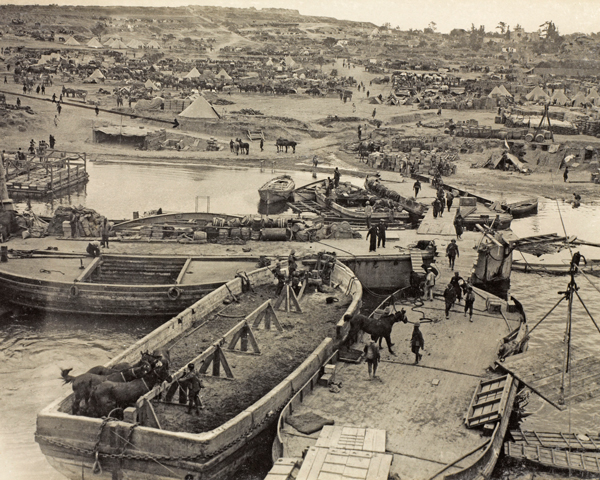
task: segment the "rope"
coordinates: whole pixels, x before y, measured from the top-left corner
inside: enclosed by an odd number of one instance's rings
[[[40,273],[46,273],[51,274],[53,272],[59,273],[63,275],[65,275],[62,271],[54,270],[40,269]]]

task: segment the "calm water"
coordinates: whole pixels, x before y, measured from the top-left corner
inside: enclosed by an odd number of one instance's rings
[[[6,314],[0,317],[0,367],[2,414],[0,425],[0,480],[59,479],[64,478],[49,466],[33,439],[36,413],[71,387],[62,385],[59,368],[73,367],[73,373],[80,373],[95,365],[102,364],[156,327],[156,323],[139,320],[95,319],[61,315],[20,315],[17,311],[15,315]],[[263,173],[253,169],[227,170],[205,167],[146,166],[122,164],[91,164],[90,181],[84,190],[50,203],[32,203],[35,212],[48,214],[59,205],[83,204],[113,218],[130,218],[133,211],[143,212],[161,207],[166,211],[194,211],[196,195],[211,196],[210,211],[226,213],[253,213],[257,211],[258,197],[257,189],[274,175],[270,171]],[[560,412],[532,395],[529,410],[537,412],[526,420],[525,428],[568,431],[570,425],[573,430],[598,432],[600,401],[589,401],[576,405],[566,412]],[[514,273],[511,292],[524,304],[530,322],[536,322],[558,299],[556,292],[563,289],[567,283],[565,277],[552,277]],[[600,222],[597,218],[599,208],[583,206],[575,211],[563,203],[561,207],[568,234],[592,241],[600,237]],[[514,221],[513,230],[520,236],[554,232],[563,234],[555,201],[541,204],[539,216]],[[531,349],[540,349],[563,338],[565,315],[564,310],[550,317],[535,331],[530,344]],[[591,352],[600,346],[600,335],[580,308],[574,314],[573,343]],[[592,312],[600,312],[600,296],[583,277],[578,277],[580,292]],[[297,186],[313,181],[309,172],[293,172]],[[580,249],[588,258],[600,258],[600,249]],[[600,280],[592,276],[592,280],[600,285]],[[354,178],[353,183],[362,184],[360,180]]]
[[[96,210],[101,214],[113,219],[131,218],[134,211],[143,212],[162,208],[164,212],[194,212],[198,196],[198,211],[206,211],[207,203],[206,197],[210,197],[210,212],[224,213],[251,214],[257,213],[259,202],[258,189],[270,179],[289,172],[298,187],[313,182],[312,172],[291,172],[276,170],[273,174],[269,168],[260,173],[260,169],[242,168],[235,170],[204,166],[192,167],[155,164],[147,165],[116,163],[89,163],[88,170],[91,179],[85,186],[47,202],[32,201],[32,208],[38,214],[50,216],[59,205],[83,205]],[[365,180],[344,175],[341,181],[350,181],[361,186]],[[18,202],[19,208],[23,208],[28,204],[21,198]],[[326,178],[325,174],[319,174],[318,180]],[[280,208],[276,211],[263,213],[281,213]]]

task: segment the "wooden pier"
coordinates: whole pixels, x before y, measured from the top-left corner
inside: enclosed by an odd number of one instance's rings
[[[6,186],[10,194],[23,194],[39,196],[54,194],[69,187],[79,185],[87,182],[89,177],[87,170],[87,159],[85,153],[70,152],[54,150],[47,150],[33,155],[27,155],[25,160],[8,159],[6,167]]]

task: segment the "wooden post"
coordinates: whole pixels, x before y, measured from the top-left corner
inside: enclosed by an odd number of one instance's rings
[[[235,351],[236,345],[239,339],[241,342],[241,352],[259,354],[261,353],[251,328],[250,327],[246,321],[241,329],[236,332],[233,336],[227,348],[231,351]],[[248,352],[248,341],[251,345],[254,352]]]
[[[295,308],[297,313],[303,313],[298,300],[294,291],[292,287],[288,284],[286,284],[279,297],[275,302],[274,309],[278,309],[285,299],[285,308],[288,313],[290,313],[292,305]]]
[[[264,319],[265,327],[266,329],[270,329],[271,321],[279,331],[283,331],[282,327],[276,314],[275,310],[270,301],[265,303],[265,308],[260,311],[257,316],[252,326],[257,328]]]
[[[223,366],[227,378],[231,379],[235,378],[230,368],[223,351],[219,345],[216,345],[213,353],[205,359],[199,371],[200,374],[206,374],[211,362],[213,367],[212,370],[212,376],[220,378],[220,367]]]

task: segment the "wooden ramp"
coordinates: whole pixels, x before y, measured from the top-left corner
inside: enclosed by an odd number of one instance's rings
[[[287,203],[288,207],[292,209],[296,213],[301,213],[310,212],[320,214],[323,209],[317,202],[309,200],[300,201],[290,202]]]
[[[433,207],[430,207],[426,215],[423,219],[417,231],[417,234],[422,235],[434,235],[455,236],[456,232],[454,226],[454,220],[456,212],[456,208],[454,208],[449,212],[445,211],[443,217],[433,218]]]
[[[264,134],[262,130],[258,130],[254,131],[248,130],[247,135],[250,141],[259,140],[261,139],[264,140]]]
[[[525,431],[520,429],[510,431],[514,443],[519,445],[538,446],[548,448],[577,451],[596,452],[600,452],[600,434],[565,433],[559,432],[547,432]]]
[[[415,272],[421,272],[422,270],[423,260],[422,255],[422,251],[416,251],[412,250],[410,251],[411,263],[411,269]]]
[[[467,427],[472,428],[495,422],[499,420],[504,412],[509,393],[512,387],[513,377],[509,375],[504,376],[480,382],[476,389],[465,420]]]
[[[532,445],[530,446],[509,442],[504,443],[504,450],[505,454],[513,458],[524,460],[528,460],[548,467],[565,469],[569,469],[582,472],[600,473],[600,454],[586,454],[579,452],[570,452],[566,450],[562,450]]]
[[[503,363],[497,363],[501,368],[510,373],[536,393],[559,410],[564,410],[572,403],[579,403],[600,396],[600,354],[591,354],[582,351],[576,347],[571,347],[571,370],[567,375],[565,381],[568,385],[570,375],[570,387],[563,393],[561,389],[564,359],[563,344],[548,345],[543,349],[531,351],[507,358]]]

